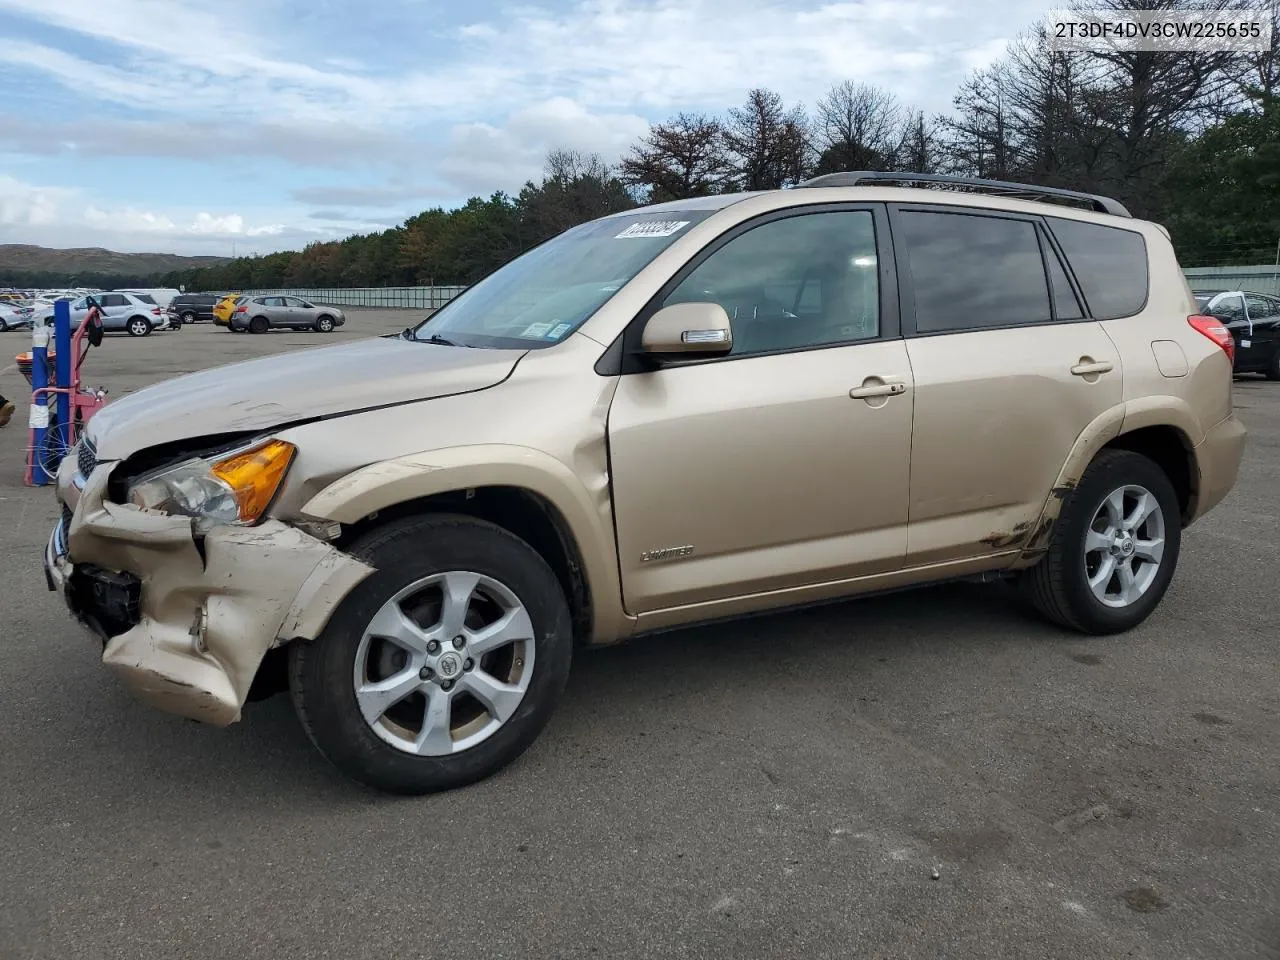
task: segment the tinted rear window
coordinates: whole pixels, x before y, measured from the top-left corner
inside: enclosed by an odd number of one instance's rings
[[[901,220],[914,293],[916,330],[920,333],[1044,323],[1051,320],[1049,292],[1035,225],[1029,221],[978,215],[904,211]]]
[[[1142,310],[1146,302],[1149,282],[1147,253],[1143,236],[1133,231],[1072,220],[1050,217],[1048,221],[1070,264],[1094,318],[1104,320],[1130,316]]]
[[[148,294],[134,294],[135,298],[145,303],[154,305],[157,303],[152,296]]]

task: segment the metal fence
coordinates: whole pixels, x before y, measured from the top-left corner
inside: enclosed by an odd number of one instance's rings
[[[1280,271],[1275,264],[1253,266],[1230,266],[1185,268],[1184,273],[1192,289],[1197,291],[1230,290],[1239,290],[1280,296]]]
[[[259,289],[240,291],[246,295],[294,296],[319,303],[340,306],[351,306],[420,309],[437,309],[465,290],[466,286],[414,286],[408,287],[337,288],[291,288]]]
[[[240,291],[247,295],[285,295],[333,305],[429,310],[439,308],[464,290],[466,286],[413,286],[407,287],[333,288],[290,288],[260,289]],[[1280,271],[1275,264],[1185,268],[1184,272],[1193,290],[1217,290],[1238,289],[1280,296]]]

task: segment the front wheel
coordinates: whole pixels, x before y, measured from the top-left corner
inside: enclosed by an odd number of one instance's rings
[[[347,776],[383,791],[419,795],[460,787],[494,774],[522,754],[546,724],[563,691],[571,664],[573,640],[568,605],[554,572],[533,548],[501,527],[457,515],[433,515],[397,521],[366,536],[349,550],[376,569],[341,603],[319,638],[290,646],[290,689],[299,718],[317,749]]]
[[[1125,450],[1105,450],[1094,460],[1064,504],[1045,558],[1022,575],[1021,586],[1033,605],[1046,616],[1063,626],[1090,634],[1111,634],[1131,629],[1145,620],[1160,602],[1172,579],[1180,551],[1181,517],[1177,496],[1167,474],[1151,459]]]
[[[330,333],[334,328],[334,321],[332,317],[326,315],[322,315],[315,321],[315,330],[322,333]]]
[[[152,327],[149,321],[141,317],[135,317],[130,319],[127,325],[127,330],[130,335],[136,337],[148,336],[152,331]]]
[[[1280,346],[1278,346],[1271,359],[1265,372],[1267,379],[1274,381],[1280,381]]]

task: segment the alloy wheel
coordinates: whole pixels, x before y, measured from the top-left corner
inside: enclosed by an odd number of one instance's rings
[[[1163,560],[1166,531],[1164,514],[1156,497],[1142,485],[1125,485],[1114,490],[1104,498],[1096,510],[1085,536],[1084,564],[1087,582],[1095,598],[1106,606],[1116,608],[1128,607],[1143,596],[1155,580]]]
[[[534,671],[533,621],[514,592],[493,578],[468,571],[449,571],[418,579],[387,600],[367,626],[356,650],[353,681],[358,710],[377,736],[395,748],[414,755],[442,756],[468,749],[489,738],[509,720],[523,701]]]

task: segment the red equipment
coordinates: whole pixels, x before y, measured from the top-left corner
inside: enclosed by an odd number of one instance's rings
[[[71,344],[73,359],[71,367],[71,382],[67,387],[49,386],[32,392],[32,401],[43,395],[50,410],[55,409],[57,395],[68,394],[71,423],[64,442],[60,437],[63,433],[63,425],[51,423],[46,439],[44,455],[28,457],[25,481],[26,485],[33,485],[33,471],[36,465],[47,471],[45,464],[57,464],[79,440],[86,423],[106,402],[107,391],[104,387],[84,388],[81,383],[81,367],[90,347],[100,345],[103,338],[103,327],[100,312],[95,304],[91,306],[83,321],[72,333]],[[15,357],[19,369],[30,384],[34,386],[32,373],[33,355],[29,352]],[[54,384],[55,350],[51,349],[47,352],[48,383]],[[36,430],[32,427],[29,431],[29,447],[34,450],[36,443]]]

